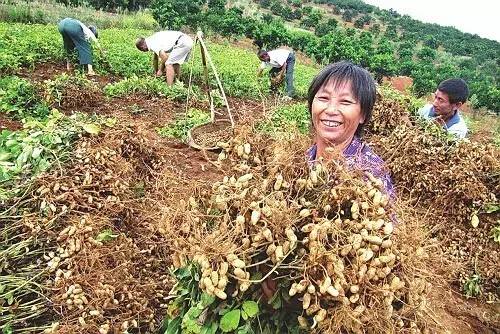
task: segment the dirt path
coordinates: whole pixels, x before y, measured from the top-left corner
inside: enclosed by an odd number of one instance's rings
[[[0,112],[0,131],[5,129],[8,130],[15,131],[13,130],[18,130],[22,128],[22,123],[18,121],[13,120],[7,117],[4,113]]]

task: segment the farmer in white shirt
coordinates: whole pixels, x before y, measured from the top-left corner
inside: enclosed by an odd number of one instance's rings
[[[143,52],[150,51],[154,51],[153,62],[154,70],[157,76],[162,76],[165,69],[166,80],[168,85],[172,85],[176,77],[180,77],[180,65],[187,61],[193,45],[193,41],[190,36],[179,31],[172,31],[171,30],[158,32],[149,37],[145,38],[142,37],[136,40],[136,47]]]
[[[261,76],[263,71],[267,66],[271,67],[269,73],[271,84],[271,92],[276,92],[279,84],[282,82],[284,75],[286,82],[286,88],[287,96],[284,98],[291,99],[294,95],[293,76],[295,61],[295,57],[294,52],[286,49],[277,49],[270,51],[260,50],[257,54],[259,58],[262,62],[259,68],[257,76]]]
[[[452,134],[458,138],[465,138],[468,130],[467,126],[463,118],[460,114],[459,108],[465,103],[469,94],[468,84],[462,79],[449,79],[440,83],[434,95],[434,100],[432,104],[427,104],[418,111],[419,115],[425,119],[433,121],[443,127],[443,129]]]
[[[67,56],[66,58],[67,62],[67,70],[70,71],[71,67],[69,56],[72,51],[76,48],[78,53],[79,61],[80,65],[87,66],[89,75],[95,75],[92,65],[93,63],[93,59],[92,48],[90,42],[94,42],[102,53],[102,49],[97,41],[98,35],[97,30],[95,26],[88,26],[88,27],[78,20],[71,18],[65,18],[59,22],[58,29],[62,36]]]

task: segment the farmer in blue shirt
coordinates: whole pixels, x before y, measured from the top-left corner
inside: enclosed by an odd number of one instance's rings
[[[468,130],[467,126],[463,118],[460,114],[459,108],[466,102],[469,92],[468,86],[464,80],[460,79],[449,79],[440,83],[434,95],[434,100],[432,104],[427,104],[418,111],[419,115],[425,119],[434,121],[441,126],[448,132],[460,139],[465,138]]]

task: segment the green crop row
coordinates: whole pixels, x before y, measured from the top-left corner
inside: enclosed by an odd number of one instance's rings
[[[62,45],[62,39],[55,25],[29,25],[0,23],[0,73],[13,73],[23,66],[32,68],[41,62],[62,61],[65,57]],[[269,84],[267,78],[259,79],[255,75],[260,62],[254,52],[231,46],[228,42],[219,44],[208,41],[207,46],[211,57],[226,91],[227,95],[255,98],[268,94]],[[108,73],[124,77],[152,75],[151,53],[144,53],[137,50],[135,46],[135,39],[140,36],[147,36],[153,32],[135,29],[107,29],[100,32],[100,42],[105,51],[104,55],[94,50],[96,71],[104,74]],[[295,71],[295,84],[298,97],[304,97],[311,80],[319,69],[297,63]],[[195,82],[199,83],[203,81],[203,70],[199,47],[195,47],[191,55],[192,59],[182,67],[184,81],[186,82],[192,67]],[[216,88],[216,81],[211,69],[210,82],[212,88]]]
[[[297,129],[302,133],[308,133],[310,130],[310,125],[311,123],[310,116],[305,103],[298,103],[281,106],[275,109],[270,116],[257,125],[258,130],[265,133],[282,137],[295,132],[290,129],[296,130]]]
[[[202,110],[194,108],[188,110],[186,114],[178,118],[173,122],[163,127],[156,129],[159,134],[164,137],[171,138],[177,138],[182,140],[186,140],[188,131],[192,128],[199,125],[210,122],[210,115]]]
[[[120,97],[132,94],[139,94],[154,97],[165,97],[171,100],[182,102],[187,100],[188,89],[182,82],[177,82],[171,86],[167,86],[163,80],[159,78],[147,77],[138,77],[134,75],[130,77],[114,83],[107,84],[104,88],[104,93],[110,97]],[[198,87],[194,86],[193,85],[191,93],[191,98],[197,98],[200,94]]]
[[[232,96],[256,98],[269,95],[269,81],[266,77],[262,78],[257,78],[257,72],[260,62],[256,54],[253,52],[232,46],[229,42],[221,43],[213,43],[207,42],[207,48],[226,91],[227,95]],[[319,70],[317,68],[296,63],[294,74],[295,74],[294,83],[298,97],[305,97],[310,83]],[[203,70],[199,46],[192,51],[192,58],[188,67],[186,65],[186,72],[191,70],[191,62],[193,65],[193,72],[197,79],[201,81]],[[211,86],[215,87],[216,83],[214,75],[210,75]]]
[[[48,26],[40,25],[29,25],[0,23],[0,73],[12,72],[23,66],[33,67],[37,63],[62,60],[64,56],[62,44],[62,40],[55,25]]]
[[[14,76],[9,76],[7,77],[0,78],[0,112],[6,113],[8,115],[12,118],[21,119],[33,117],[36,118],[43,118],[49,114],[49,107],[42,101],[41,97],[37,94],[36,87],[27,80]]]

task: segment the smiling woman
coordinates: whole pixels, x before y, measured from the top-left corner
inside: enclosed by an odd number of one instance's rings
[[[312,121],[315,143],[307,152],[310,161],[315,161],[321,157],[327,159],[328,147],[341,152],[350,168],[367,172],[382,181],[387,194],[394,200],[395,194],[390,176],[382,159],[375,154],[361,139],[364,127],[370,120],[376,97],[376,91],[375,82],[367,70],[348,62],[343,61],[329,65],[320,72],[311,83],[308,94],[308,106]]]

